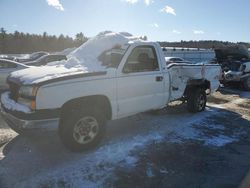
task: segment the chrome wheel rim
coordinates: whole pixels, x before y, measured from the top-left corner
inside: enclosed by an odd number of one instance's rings
[[[205,96],[201,94],[198,98],[197,105],[198,106],[198,110],[200,111],[204,108],[205,102]]]
[[[99,125],[97,121],[94,117],[89,116],[81,118],[79,121],[78,120],[74,126],[73,133],[73,137],[77,143],[81,144],[85,144],[89,143],[94,140],[97,135],[99,131]]]

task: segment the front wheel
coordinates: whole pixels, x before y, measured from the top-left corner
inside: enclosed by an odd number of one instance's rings
[[[187,101],[187,108],[189,112],[194,112],[192,113],[199,112],[204,111],[204,110],[206,106],[207,99],[206,97],[206,93],[204,89],[199,88],[195,88],[191,91],[190,91]]]
[[[95,147],[100,141],[105,131],[105,125],[106,121],[105,118],[101,112],[97,109],[91,109],[87,110],[82,109],[84,110],[77,110],[77,114],[70,114],[66,115],[69,117],[64,117],[64,119],[59,127],[59,135],[62,141],[66,147],[72,151],[79,152]]]
[[[243,82],[243,85],[245,90],[250,91],[250,77],[246,78]]]

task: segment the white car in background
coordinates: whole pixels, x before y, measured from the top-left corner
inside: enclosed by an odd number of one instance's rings
[[[9,74],[14,71],[21,70],[21,69],[28,68],[29,66],[19,63],[17,63],[17,62],[5,59],[0,59],[0,90],[8,89],[8,83],[7,85],[6,80]]]
[[[178,63],[190,63],[190,62],[183,59],[184,58],[176,57],[165,57],[166,64],[169,65],[167,64]]]

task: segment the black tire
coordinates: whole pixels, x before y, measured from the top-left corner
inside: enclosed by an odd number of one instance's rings
[[[250,91],[250,75],[248,78],[244,79],[243,84],[244,88],[246,91]]]
[[[206,97],[206,93],[204,89],[198,88],[193,88],[191,92],[190,90],[187,101],[187,107],[188,111],[194,113],[204,111],[204,110],[206,106],[207,99]]]
[[[93,148],[97,146],[101,140],[104,134],[106,125],[106,119],[99,109],[93,107],[89,109],[75,109],[74,108],[73,113],[64,114],[61,121],[60,122],[58,132],[59,132],[59,136],[61,139],[64,145],[70,150],[74,152],[80,152]],[[79,139],[83,138],[84,137],[85,138],[81,141],[87,143],[80,143]],[[89,124],[96,124],[97,123],[98,124],[93,126]],[[95,134],[95,136],[92,135]],[[89,122],[92,121],[91,123]],[[77,131],[75,130],[78,129]]]

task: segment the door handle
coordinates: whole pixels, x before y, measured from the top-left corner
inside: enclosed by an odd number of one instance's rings
[[[156,76],[156,81],[159,82],[163,81],[163,76]]]

